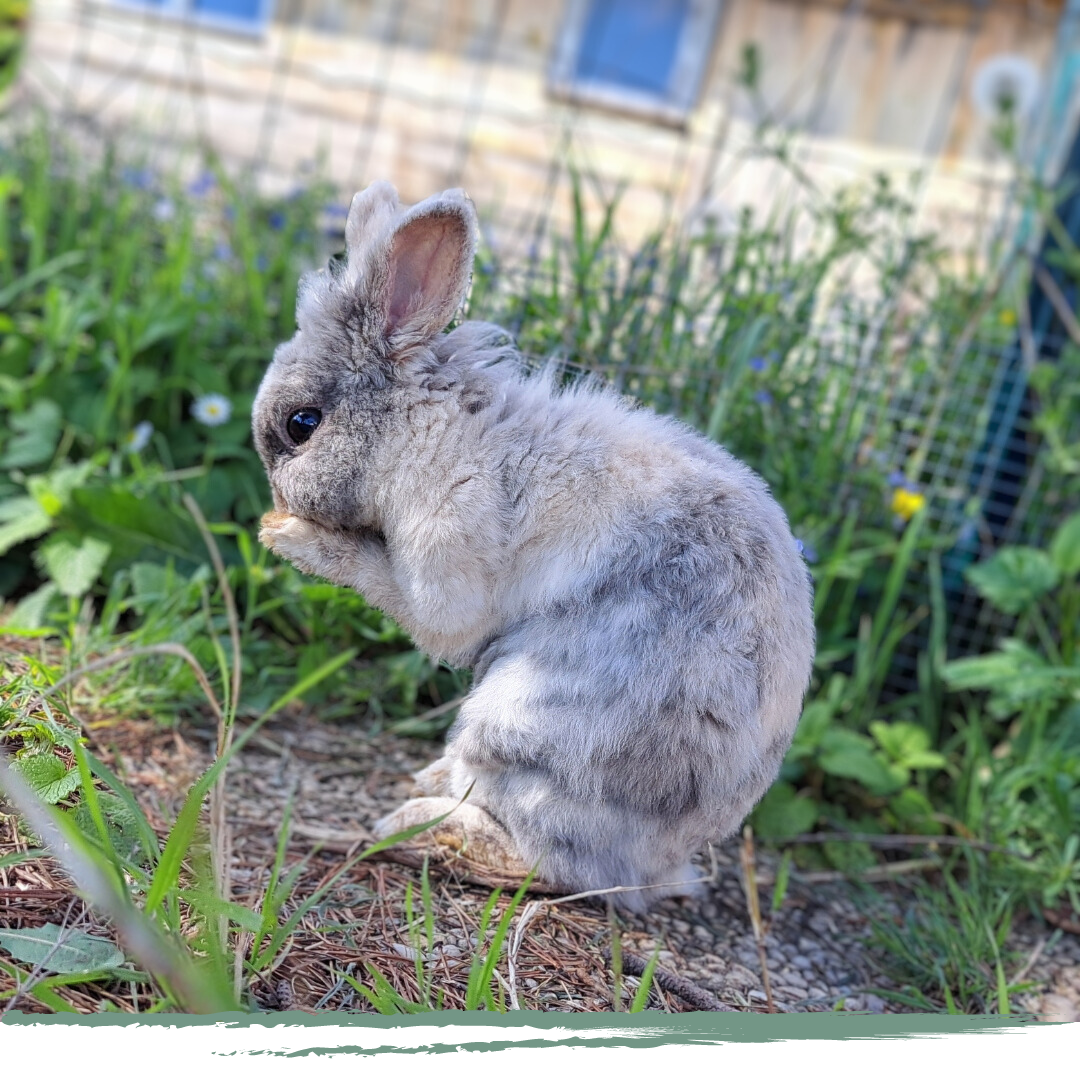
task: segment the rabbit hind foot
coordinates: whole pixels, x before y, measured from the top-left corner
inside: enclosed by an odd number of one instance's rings
[[[375,823],[373,833],[380,840],[431,821],[444,815],[449,815],[431,827],[393,846],[417,859],[426,855],[433,861],[457,867],[468,877],[486,883],[501,885],[524,879],[529,871],[507,830],[480,807],[445,797],[423,797],[410,799],[393,812]]]

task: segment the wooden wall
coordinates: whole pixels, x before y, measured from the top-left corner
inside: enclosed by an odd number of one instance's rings
[[[823,188],[884,169],[902,178],[923,169],[920,193],[927,218],[946,223],[959,244],[981,220],[1000,214],[1003,169],[992,153],[987,121],[970,104],[970,77],[980,61],[998,52],[1022,53],[1045,70],[1052,55],[1060,3],[993,2],[988,5],[937,1],[866,0],[865,4],[801,0],[725,0],[706,85],[685,131],[551,100],[545,91],[545,73],[562,18],[562,4],[514,0],[279,0],[277,18],[262,37],[229,36],[118,8],[105,0],[36,0],[22,81],[25,93],[123,130],[145,128],[172,146],[206,140],[228,159],[258,166],[267,184],[288,187],[321,153],[332,178],[348,193],[381,176],[394,181],[406,202],[458,183],[466,187],[505,245],[527,236],[539,213],[565,226],[568,159],[601,177],[606,192],[627,183],[622,222],[628,241],[672,214],[691,222],[704,213],[727,220],[745,203],[764,209],[794,190],[784,169],[762,154],[754,132],[765,108],[774,119],[773,142],[785,131],[801,168]],[[754,99],[734,80],[746,45],[756,44],[761,58],[760,94]]]

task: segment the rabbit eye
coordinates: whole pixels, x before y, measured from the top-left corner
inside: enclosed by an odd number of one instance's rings
[[[318,409],[310,408],[304,408],[293,413],[287,421],[286,430],[291,440],[298,445],[307,441],[321,422],[322,414]]]

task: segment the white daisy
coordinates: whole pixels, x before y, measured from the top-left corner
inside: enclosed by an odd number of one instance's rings
[[[207,426],[218,426],[224,424],[230,419],[232,411],[231,402],[223,395],[211,393],[199,397],[192,405],[191,414],[198,421]]]
[[[1024,56],[1010,53],[1000,53],[989,58],[980,65],[973,76],[971,87],[972,101],[977,111],[987,118],[996,119],[1006,114],[1019,118],[1026,116],[1034,107],[1040,91],[1040,76],[1037,66]]]
[[[152,423],[148,421],[141,421],[122,439],[122,445],[125,450],[134,453],[138,453],[145,449],[149,442],[154,430]]]

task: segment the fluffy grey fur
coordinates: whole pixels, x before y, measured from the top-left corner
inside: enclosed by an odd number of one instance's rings
[[[261,541],[305,571],[354,588],[401,623],[425,652],[474,669],[474,685],[448,738],[445,756],[417,777],[419,795],[378,825],[383,835],[448,812],[473,784],[469,801],[436,831],[436,839],[514,870],[539,862],[541,877],[571,891],[629,885],[620,901],[637,908],[662,895],[689,891],[691,853],[732,832],[773,781],[796,727],[815,648],[810,581],[784,514],[755,473],[695,431],[585,382],[562,390],[551,371],[529,376],[497,328],[470,322],[441,334],[467,293],[477,228],[473,208],[462,191],[447,191],[405,211],[391,186],[380,182],[354,197],[347,227],[348,260],[341,272],[312,274],[302,282],[296,336],[279,347],[255,401],[254,437],[270,479],[276,511],[264,517]],[[286,431],[288,418],[300,407],[320,408],[323,420],[308,441],[296,446]]]

